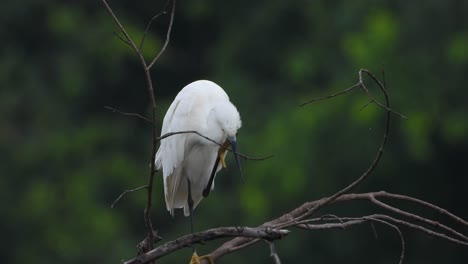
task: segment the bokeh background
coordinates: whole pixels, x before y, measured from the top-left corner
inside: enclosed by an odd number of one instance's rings
[[[383,123],[383,111],[373,105],[360,109],[368,102],[362,91],[300,108],[300,103],[341,90],[357,82],[357,71],[365,67],[381,78],[384,70],[393,108],[407,116],[407,121],[393,116],[390,138],[381,163],[373,175],[355,191],[360,192],[384,190],[425,199],[467,219],[468,103],[468,2],[460,0],[394,1],[341,1],[279,0],[197,1],[179,1],[170,46],[153,70],[159,123],[178,91],[189,82],[199,79],[212,79],[225,89],[242,114],[243,126],[238,137],[241,151],[252,156],[276,155],[270,160],[244,162],[246,181],[242,184],[234,165],[219,174],[214,192],[195,211],[195,230],[234,225],[256,226],[301,204],[331,194],[361,174],[371,161],[380,141]],[[104,106],[149,115],[149,104],[143,72],[132,50],[114,35],[118,30],[100,1],[3,1],[0,5],[0,158],[1,258],[3,263],[117,263],[135,255],[137,244],[145,235],[143,218],[144,192],[130,194],[112,210],[109,205],[124,190],[146,184],[151,146],[151,127],[142,120],[113,113]],[[285,263],[397,263],[400,245],[398,235],[387,227],[377,225],[377,239],[369,225],[343,230],[305,232],[294,228],[288,238],[277,242],[277,250]],[[468,249],[402,227],[407,242],[406,263],[468,263]],[[165,5],[164,1],[110,1],[111,5],[132,36],[139,41],[147,22]],[[159,173],[155,180],[153,220],[165,242],[189,231],[189,221],[179,213],[173,220],[165,209],[161,177]],[[249,249],[223,258],[219,263],[272,263],[268,246],[260,244]],[[146,39],[143,52],[149,60],[163,45],[169,15],[157,19]],[[380,211],[364,201],[334,206],[321,212],[350,217]],[[187,263],[191,254],[189,248],[163,259],[160,263]],[[407,204],[396,204],[440,221],[448,219]],[[218,241],[197,247],[200,253],[208,252],[222,242]]]

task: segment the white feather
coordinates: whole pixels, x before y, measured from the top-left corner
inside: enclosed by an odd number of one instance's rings
[[[184,208],[184,215],[189,216],[187,178],[191,183],[191,190],[195,208],[203,198],[202,193],[207,184],[218,153],[219,146],[195,134],[179,134],[163,139],[156,155],[155,164],[158,169],[162,169],[163,173],[165,197],[167,210],[173,215],[176,208]],[[234,105],[230,102],[229,98],[222,88],[210,81],[201,80],[192,83],[183,88],[170,106],[164,118],[161,135],[173,132],[195,130],[221,144],[229,137],[234,136],[241,125],[240,117]],[[216,172],[222,168],[220,163]]]

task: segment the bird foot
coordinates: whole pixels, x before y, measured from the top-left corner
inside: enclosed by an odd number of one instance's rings
[[[193,252],[193,254],[189,264],[201,264],[201,260],[207,260],[209,264],[214,264],[214,262],[211,256],[210,255],[198,256],[196,252]]]
[[[227,167],[224,159],[225,157],[225,153],[227,149],[229,146],[230,143],[227,139],[224,144],[222,146],[218,151],[218,155],[220,159],[221,165],[222,163],[222,168],[226,168]]]

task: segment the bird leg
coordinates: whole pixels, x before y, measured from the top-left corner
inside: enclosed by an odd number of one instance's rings
[[[200,264],[202,260],[207,260],[210,264],[214,264],[214,262],[211,256],[209,255],[202,256],[198,256],[198,255],[193,244],[191,243],[190,245],[192,249],[193,253],[189,264]],[[187,177],[188,195],[187,201],[189,206],[190,216],[191,233],[193,236],[193,229],[194,231],[193,224],[193,200],[191,194],[191,184],[189,179]]]
[[[208,196],[211,190],[212,185],[217,168],[220,161],[220,156],[218,155],[217,157],[211,173],[210,178],[207,185],[203,191],[202,193],[205,198]]]
[[[221,162],[222,166],[222,168],[226,168],[227,167],[224,159],[225,157],[225,153],[230,144],[229,140],[226,140],[222,146],[218,151],[218,156]]]
[[[193,201],[191,193],[191,184],[189,179],[187,177],[188,195],[187,201],[188,203],[190,215],[190,219],[191,233],[193,235],[194,230],[193,223]],[[192,243],[191,245],[192,251],[195,252],[195,249]]]
[[[230,143],[227,139],[222,146],[218,151],[218,154],[214,165],[212,171],[207,185],[203,191],[203,197],[205,197],[206,198],[209,194],[210,193],[215,174],[219,164],[220,161],[221,163],[223,168],[226,168],[226,165],[224,160],[225,152],[227,149]]]

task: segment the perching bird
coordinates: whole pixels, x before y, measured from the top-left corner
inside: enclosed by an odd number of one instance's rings
[[[225,164],[224,160],[229,144],[234,153],[236,162],[240,170],[240,162],[237,154],[236,139],[236,134],[241,125],[240,116],[236,108],[230,101],[228,96],[222,88],[213,82],[205,80],[200,80],[189,84],[180,91],[170,106],[164,118],[161,135],[171,132],[188,131],[196,131],[202,135],[222,144],[222,147],[194,133],[187,133],[174,135],[161,140],[161,144],[156,155],[155,163],[158,170],[162,167],[164,182],[165,199],[167,210],[174,216],[174,209],[183,208],[185,216],[191,215],[191,227],[193,232],[192,214],[194,209],[200,202],[214,187],[213,181],[216,174]]]

